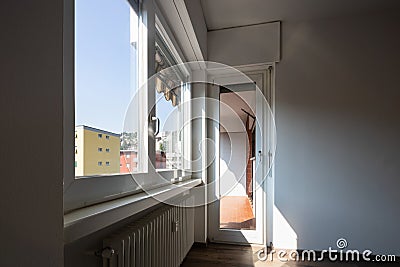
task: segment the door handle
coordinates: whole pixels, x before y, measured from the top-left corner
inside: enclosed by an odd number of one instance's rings
[[[157,117],[153,116],[151,119],[153,120],[151,121],[156,121],[157,123],[156,131],[154,132],[154,136],[158,135],[160,128],[160,119]]]

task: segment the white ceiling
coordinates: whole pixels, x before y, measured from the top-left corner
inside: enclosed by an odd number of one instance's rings
[[[380,9],[391,8],[400,6],[400,0],[201,0],[202,7],[208,30],[212,30],[276,21],[302,20],[334,17]]]

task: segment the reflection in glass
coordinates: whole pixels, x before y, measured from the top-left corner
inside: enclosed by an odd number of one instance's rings
[[[158,32],[156,33],[156,53],[155,57],[157,78],[155,79],[156,99],[156,116],[160,122],[160,128],[156,137],[156,143],[155,147],[156,151],[156,169],[182,169],[183,157],[182,159],[183,137],[182,131],[183,123],[182,101],[183,97],[183,76],[177,67],[173,68],[169,68],[177,63],[171,52]]]

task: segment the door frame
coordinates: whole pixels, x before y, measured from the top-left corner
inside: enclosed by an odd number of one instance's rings
[[[268,164],[263,164],[264,170],[266,165],[271,168],[267,175],[265,170],[262,176],[269,175],[262,183],[262,194],[261,235],[252,239],[250,234],[243,235],[242,232],[252,231],[256,232],[258,230],[243,230],[219,229],[219,201],[214,202],[209,205],[208,212],[208,240],[212,242],[219,243],[248,244],[257,244],[266,245],[272,241],[272,219],[274,200],[273,194],[274,180],[274,171],[269,152],[275,149],[274,145],[276,137],[272,130],[271,132],[273,120],[268,119],[268,121],[262,125],[264,131],[268,136],[269,143],[264,141],[262,151],[268,151],[268,155],[261,156],[263,162],[268,162]],[[275,114],[275,63],[267,63],[269,64],[250,65],[235,67],[253,80],[257,79],[257,76],[262,79],[262,86],[258,88],[261,90],[269,104],[273,115]],[[218,133],[214,133],[216,155],[215,160],[213,175],[209,175],[209,183],[219,179],[220,166],[219,165],[219,151],[220,147],[219,136],[219,126]],[[229,84],[229,79],[234,81],[230,84],[235,84],[234,80],[235,74],[225,73],[211,77],[215,84]],[[219,99],[219,90],[215,87],[210,90],[214,95],[212,97]],[[216,194],[219,186],[217,182],[212,190],[211,194]],[[219,117],[219,106],[218,109],[218,114],[213,114],[214,119]],[[240,235],[236,232],[241,232],[242,238],[236,238]],[[256,220],[257,227],[256,228],[260,226]],[[212,109],[215,111],[215,107]]]

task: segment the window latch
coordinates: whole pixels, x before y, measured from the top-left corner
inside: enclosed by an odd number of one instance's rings
[[[159,118],[158,118],[154,116],[152,117],[152,121],[156,121],[157,122],[156,131],[154,132],[154,136],[158,135],[160,128],[160,122]]]

